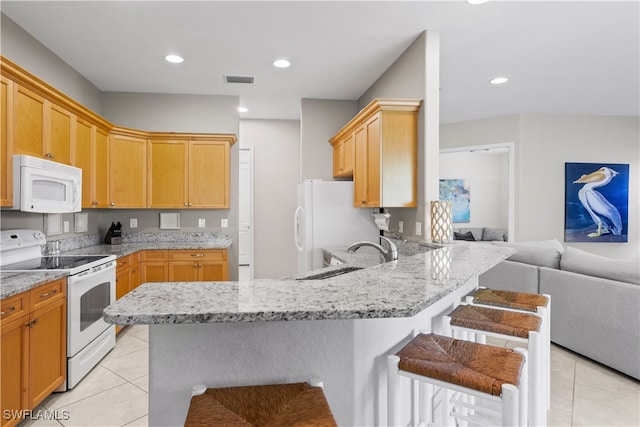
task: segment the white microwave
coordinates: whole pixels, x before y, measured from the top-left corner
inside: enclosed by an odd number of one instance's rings
[[[68,213],[81,211],[82,183],[82,169],[48,160],[25,155],[13,155],[13,191],[14,203],[12,209],[26,212],[45,213]]]

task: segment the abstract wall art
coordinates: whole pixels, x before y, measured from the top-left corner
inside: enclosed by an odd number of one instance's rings
[[[453,223],[470,223],[470,190],[468,180],[464,179],[439,179],[439,194],[440,200],[452,201]]]
[[[628,242],[628,210],[629,164],[593,163],[565,163],[565,242]]]

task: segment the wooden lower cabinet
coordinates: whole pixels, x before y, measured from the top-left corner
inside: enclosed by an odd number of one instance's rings
[[[208,249],[206,250],[175,250],[169,251],[169,281],[183,282],[190,281],[228,281],[228,272],[227,249]]]
[[[168,270],[168,250],[145,250],[140,253],[140,283],[153,282],[167,282],[169,277]]]
[[[118,300],[139,285],[139,269],[138,252],[118,258],[116,262],[116,300]],[[119,333],[123,326],[116,326],[116,333]]]
[[[2,301],[2,313],[0,317],[1,345],[0,361],[1,371],[1,427],[18,425],[20,419],[19,410],[32,410],[64,382],[66,378],[66,278],[62,278],[9,298]]]

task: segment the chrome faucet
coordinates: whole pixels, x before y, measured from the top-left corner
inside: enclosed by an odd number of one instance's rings
[[[392,261],[398,259],[398,253],[397,248],[393,242],[387,238],[383,236],[378,236],[383,240],[387,242],[389,246],[389,250],[385,250],[382,246],[372,242],[366,241],[357,242],[352,244],[347,248],[347,252],[353,253],[358,249],[363,246],[368,246],[376,248],[380,252],[384,258],[386,262]]]

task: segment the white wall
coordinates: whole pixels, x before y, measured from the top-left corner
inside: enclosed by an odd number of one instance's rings
[[[468,179],[470,194],[470,223],[454,223],[454,228],[479,227],[491,227],[508,229],[508,156],[504,149],[500,153],[482,152],[464,152],[440,153],[440,179]]]
[[[425,31],[418,37],[368,90],[358,100],[359,109],[364,108],[373,98],[411,98],[423,100],[423,105],[419,113],[418,126],[418,208],[387,209],[392,216],[390,223],[391,228],[397,229],[398,220],[404,220],[404,238],[421,240],[425,238],[424,232],[429,229],[428,222],[428,211],[425,207],[428,200],[438,200],[439,157],[439,33]],[[416,222],[422,222],[421,237],[416,236]]]
[[[297,252],[294,244],[293,225],[293,218],[297,203],[297,186],[299,182],[300,158],[300,122],[289,120],[241,120],[239,137],[242,146],[254,146],[255,199],[254,204],[254,278],[275,278],[294,275],[297,271]]]
[[[97,114],[102,115],[102,96],[100,90],[60,58],[25,31],[4,14],[0,14],[0,53],[5,57],[62,92]]]
[[[312,179],[333,180],[333,149],[328,141],[349,121],[358,113],[357,101],[342,100],[302,99],[301,106],[301,159],[300,182],[306,179]]]
[[[640,119],[635,117],[553,115],[520,115],[448,124],[441,126],[441,148],[447,148],[508,142],[513,142],[515,146],[515,241],[557,239],[564,242],[564,162],[630,163],[629,204],[629,243],[569,243],[571,245],[593,253],[619,258],[640,259],[640,231],[638,226],[640,211],[639,165],[640,161]]]

